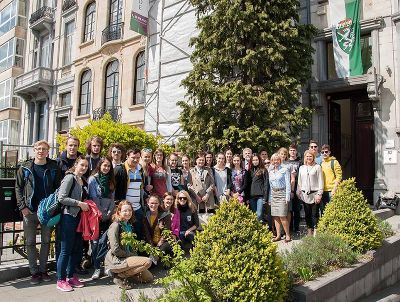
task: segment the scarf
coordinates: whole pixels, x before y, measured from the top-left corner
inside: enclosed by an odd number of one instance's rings
[[[132,233],[132,225],[125,221],[120,221],[120,224],[122,228],[123,232],[130,233]],[[126,251],[129,253],[133,252],[132,251],[132,248],[129,246],[125,246]]]
[[[109,185],[110,181],[110,177],[111,176],[100,173],[99,174],[99,181],[101,189],[101,194],[103,198],[108,198],[110,193],[110,187]]]

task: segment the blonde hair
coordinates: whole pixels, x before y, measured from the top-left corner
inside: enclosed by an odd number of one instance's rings
[[[48,142],[44,140],[40,140],[36,142],[35,142],[33,146],[33,148],[36,148],[40,146],[41,145],[46,145],[48,149],[49,150],[50,150],[50,146]]]
[[[308,151],[307,149],[304,153],[304,154],[303,158],[304,156],[303,162],[305,166],[306,164],[306,155],[310,154],[311,156],[312,154],[313,160],[313,164],[315,164],[315,155],[312,151],[308,149]]]
[[[131,207],[132,211],[132,216],[129,220],[128,222],[131,224],[134,224],[136,219],[135,218],[134,210],[133,209],[132,205],[129,201],[125,200],[122,200],[118,205],[115,210],[114,214],[112,216],[112,220],[113,222],[117,222],[121,221],[121,218],[120,213],[123,205],[128,205]]]
[[[179,207],[178,206],[179,195],[182,194],[187,198],[187,203],[189,207],[192,211],[193,212],[197,211],[196,210],[195,206],[194,206],[191,198],[188,192],[184,190],[180,190],[176,196],[175,203],[175,208]]]
[[[271,164],[275,159],[279,159],[280,163],[282,163],[282,160],[278,153],[274,153],[271,157],[270,160]]]
[[[285,155],[285,160],[287,160],[288,156],[288,149],[284,147],[281,147],[277,152],[277,154],[280,154],[281,152],[285,152],[286,156]]]

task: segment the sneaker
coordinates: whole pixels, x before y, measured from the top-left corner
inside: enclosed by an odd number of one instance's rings
[[[32,275],[30,280],[30,284],[35,285],[39,284],[41,282],[42,278],[40,273],[37,273]]]
[[[100,278],[101,271],[99,270],[101,269],[95,269],[95,270],[91,278],[93,279],[91,280],[95,280]]]
[[[109,277],[113,277],[113,273],[112,273],[111,269],[105,269],[105,275]]]
[[[58,280],[57,283],[57,289],[61,290],[59,291],[68,292],[73,291],[73,289],[69,283],[65,280]]]
[[[80,288],[84,287],[84,283],[80,281],[79,280],[76,276],[71,277],[73,278],[67,278],[67,283],[68,281],[69,285],[75,288]]]
[[[47,272],[43,272],[45,273],[41,273],[41,278],[44,282],[48,282],[51,281],[51,277],[49,276]]]

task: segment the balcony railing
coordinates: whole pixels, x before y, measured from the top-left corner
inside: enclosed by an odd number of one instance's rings
[[[53,8],[45,6],[43,6],[32,14],[29,20],[30,25],[34,24],[34,23],[43,18],[44,19],[49,19],[53,20],[54,16],[54,12]]]
[[[38,89],[44,86],[53,86],[53,70],[48,68],[43,67],[39,67],[34,69],[19,76],[15,79],[15,85],[14,89],[16,93],[28,93],[33,92]]]
[[[105,108],[98,108],[93,110],[93,114],[92,119],[94,120],[98,120],[102,118],[106,113],[109,113],[111,116],[113,120],[117,122],[121,120],[122,113],[121,112],[122,107],[120,106],[113,106],[115,107]]]
[[[110,41],[121,39],[123,35],[123,27],[124,23],[116,23],[118,24],[113,24],[109,26],[102,31],[102,44],[103,44]]]
[[[76,6],[77,2],[74,0],[65,0],[63,1],[62,10],[63,12],[68,10],[73,7]]]

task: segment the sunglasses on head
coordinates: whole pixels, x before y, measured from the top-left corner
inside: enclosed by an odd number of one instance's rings
[[[150,148],[143,148],[143,152],[151,153],[152,151],[152,149]]]

